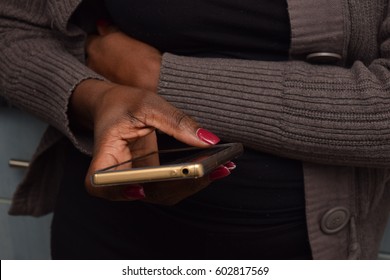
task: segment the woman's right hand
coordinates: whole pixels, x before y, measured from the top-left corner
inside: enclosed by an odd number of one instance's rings
[[[78,125],[94,132],[94,147],[93,156],[85,182],[88,192],[93,195],[111,200],[132,200],[131,194],[138,189],[133,186],[120,186],[100,188],[92,187],[90,179],[91,175],[98,170],[130,159],[137,154],[144,154],[152,149],[156,149],[156,142],[154,132],[156,128],[191,146],[206,147],[217,143],[219,138],[207,130],[201,129],[195,121],[153,92],[132,87],[119,85],[104,81],[89,79],[80,83],[73,92],[70,102],[69,112],[71,123],[74,127]],[[210,182],[207,178],[198,188],[203,188]],[[193,186],[189,192],[195,192]],[[143,195],[140,189],[138,195]]]

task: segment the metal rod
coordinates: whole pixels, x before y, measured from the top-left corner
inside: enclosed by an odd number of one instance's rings
[[[30,163],[27,161],[22,160],[10,159],[9,162],[9,166],[13,167],[22,168],[28,168]]]
[[[12,203],[11,199],[5,198],[0,198],[0,204],[6,204],[10,205]]]

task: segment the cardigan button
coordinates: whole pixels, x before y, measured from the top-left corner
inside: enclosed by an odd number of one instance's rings
[[[306,56],[306,61],[310,63],[317,64],[325,64],[334,65],[340,62],[342,58],[342,56],[336,53],[326,52],[315,52],[317,53],[312,53]]]
[[[340,231],[348,224],[350,217],[350,213],[348,209],[344,207],[336,207],[327,211],[323,216],[321,222],[321,229],[324,233],[328,234],[332,234],[336,233]]]

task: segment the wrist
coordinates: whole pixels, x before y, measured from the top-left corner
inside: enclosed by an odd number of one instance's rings
[[[70,120],[70,126],[81,129],[93,130],[94,124],[94,112],[99,100],[105,92],[115,86],[115,85],[109,82],[95,79],[86,79],[78,84],[74,90],[70,98],[68,112],[68,116]]]

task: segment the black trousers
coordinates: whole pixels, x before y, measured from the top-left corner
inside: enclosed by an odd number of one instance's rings
[[[304,217],[300,220],[295,219],[289,222],[266,224],[231,224],[225,221],[204,221],[195,215],[189,215],[194,204],[183,202],[175,206],[165,207],[139,202],[112,202],[89,196],[83,185],[84,179],[90,159],[69,146],[66,168],[52,222],[52,237],[51,242],[53,259],[236,259],[311,259],[311,253],[307,235],[306,223]],[[195,206],[193,211],[199,212],[199,206]],[[187,209],[184,215],[181,209]],[[230,217],[233,213],[226,212]]]

